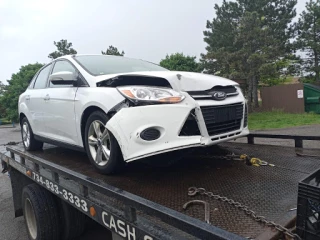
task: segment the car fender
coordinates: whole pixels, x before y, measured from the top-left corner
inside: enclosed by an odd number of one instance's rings
[[[75,119],[76,121],[79,145],[83,146],[82,136],[81,131],[81,121],[83,117],[84,111],[90,107],[96,107],[100,109],[107,114],[109,114],[111,110],[125,99],[116,89],[112,88],[106,88],[102,87],[100,88],[79,88],[76,95],[75,104]],[[115,135],[118,134],[111,132]]]
[[[18,109],[19,113],[19,117],[21,113],[25,115],[27,118],[31,126],[33,126],[33,120],[31,116],[30,111],[26,103],[24,102],[20,102],[19,105]],[[21,122],[21,119],[20,120]]]

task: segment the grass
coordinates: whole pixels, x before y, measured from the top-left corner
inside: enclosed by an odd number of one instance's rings
[[[0,125],[12,124],[11,123],[11,122],[4,118],[0,118],[1,124]]]
[[[299,114],[285,113],[281,111],[274,111],[272,112],[265,112],[253,113],[249,114],[248,122],[249,124],[249,130],[254,130],[273,129],[286,128],[290,127],[307,125],[316,124],[320,124],[320,114],[308,113]]]

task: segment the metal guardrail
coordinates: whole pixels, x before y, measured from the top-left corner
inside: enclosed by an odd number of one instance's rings
[[[249,134],[247,137],[248,144],[254,144],[254,139],[257,138],[264,138],[281,139],[285,139],[294,140],[295,146],[297,148],[303,148],[303,141],[306,140],[311,140],[320,141],[320,136],[310,136],[292,135],[273,134],[269,134],[251,133],[253,134]]]

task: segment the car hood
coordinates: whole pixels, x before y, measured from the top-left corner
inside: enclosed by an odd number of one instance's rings
[[[135,78],[139,76],[146,77],[150,77],[150,85],[159,78],[166,79],[170,84],[174,90],[183,91],[199,91],[211,89],[213,87],[218,85],[220,86],[235,85],[239,84],[235,82],[221,77],[207,74],[190,72],[176,71],[148,71],[144,72],[136,72],[115,74],[96,76],[95,79],[97,83],[108,80],[117,81],[118,77],[124,76],[128,77],[133,75]],[[135,85],[134,81],[132,85]]]

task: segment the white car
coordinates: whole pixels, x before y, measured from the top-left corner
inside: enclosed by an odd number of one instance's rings
[[[21,130],[24,147],[29,151],[42,149],[43,142],[87,152],[89,159],[98,171],[107,174],[113,173],[123,163],[167,152],[185,148],[209,146],[248,135],[246,101],[238,84],[230,80],[215,76],[198,73],[170,71],[150,62],[118,56],[94,55],[68,55],[56,59],[42,68],[34,77],[26,91],[19,98],[19,109]]]

